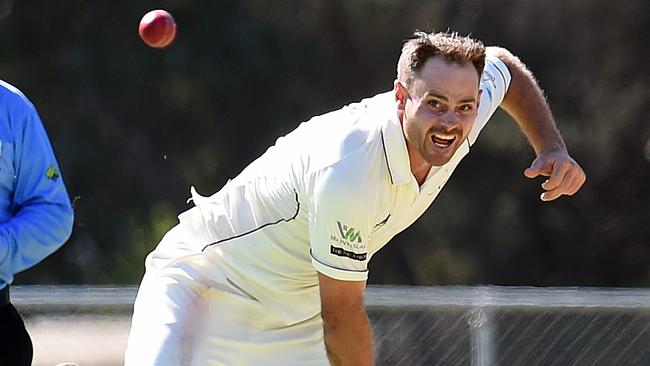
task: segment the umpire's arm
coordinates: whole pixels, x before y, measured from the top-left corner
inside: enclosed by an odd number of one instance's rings
[[[373,358],[371,342],[371,333],[369,321],[365,310],[364,295],[366,281],[344,281],[331,278],[319,272],[319,278],[322,314],[325,342],[328,357],[332,365],[337,366],[341,365],[368,366],[373,365]]]

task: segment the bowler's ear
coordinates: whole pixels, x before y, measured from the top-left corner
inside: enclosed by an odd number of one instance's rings
[[[408,92],[404,86],[399,80],[395,80],[394,83],[394,91],[395,99],[398,103],[398,110],[404,110],[405,108],[406,101],[408,97]]]

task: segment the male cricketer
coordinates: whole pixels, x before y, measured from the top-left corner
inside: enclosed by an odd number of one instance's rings
[[[170,230],[146,260],[146,272],[137,295],[125,361],[129,365],[373,365],[371,333],[364,303],[369,258],[398,233],[413,223],[430,205],[462,158],[467,154],[493,112],[501,105],[516,121],[538,155],[524,174],[528,177],[547,176],[541,197],[544,202],[576,193],[585,180],[585,173],[568,154],[544,97],[533,76],[517,58],[501,47],[484,47],[481,42],[453,33],[417,33],[403,45],[393,90],[311,119],[278,141],[215,194],[204,198],[191,189],[195,206],[179,216],[179,224]]]
[[[21,366],[31,365],[33,353],[32,342],[22,319],[10,301],[9,290],[15,274],[34,266],[62,246],[71,234],[73,220],[73,212],[68,194],[59,171],[59,167],[42,122],[34,106],[25,95],[13,86],[0,80],[0,365]]]

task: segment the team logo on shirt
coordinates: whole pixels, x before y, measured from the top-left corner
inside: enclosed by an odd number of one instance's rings
[[[359,230],[352,227],[348,227],[347,225],[343,224],[339,221],[337,221],[338,228],[341,236],[341,239],[346,240],[350,242],[353,242],[362,243],[362,239]]]
[[[353,252],[349,252],[346,250],[352,250],[356,252],[366,250],[366,245],[363,241],[360,230],[337,221],[338,235],[332,233],[330,236],[330,240],[335,243],[336,246],[332,246],[332,250],[331,253],[336,255],[345,256],[355,259],[358,259],[353,257],[358,255]],[[345,250],[339,247],[347,248]]]

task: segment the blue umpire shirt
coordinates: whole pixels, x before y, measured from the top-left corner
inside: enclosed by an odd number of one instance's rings
[[[73,209],[48,137],[34,105],[19,90],[0,79],[0,290],[12,282],[15,274],[33,266],[58,249],[70,237],[73,221]]]

